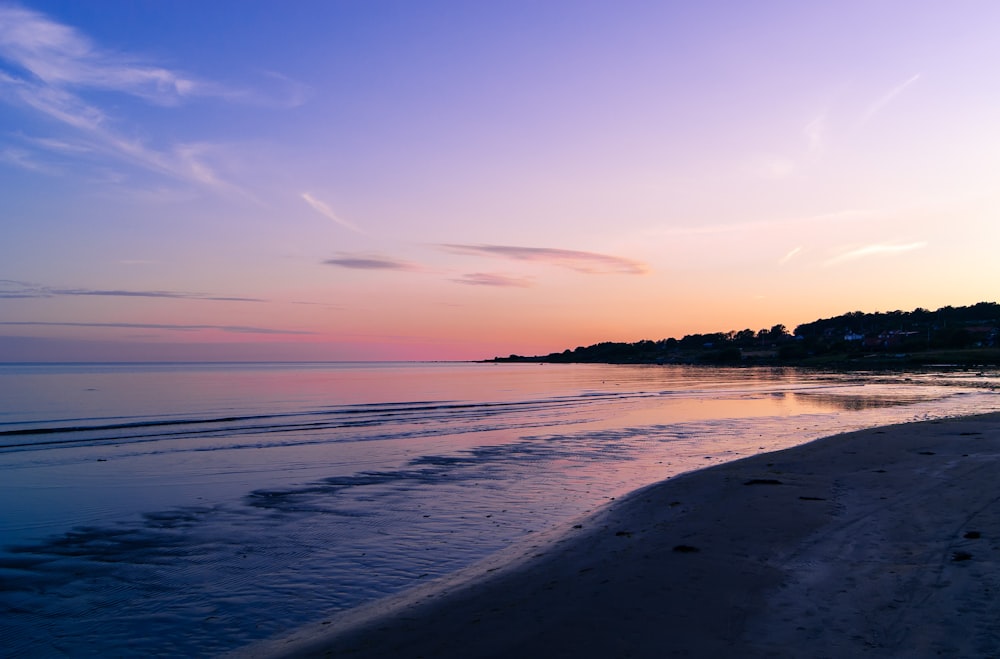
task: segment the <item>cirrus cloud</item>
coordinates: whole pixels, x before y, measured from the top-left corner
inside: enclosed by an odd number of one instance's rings
[[[367,270],[382,270],[405,271],[413,272],[423,270],[418,265],[405,261],[375,254],[361,254],[341,253],[338,257],[323,261],[324,264],[350,269]]]
[[[320,200],[308,193],[302,193],[300,196],[313,210],[343,227],[360,234],[366,233],[352,223],[338,216],[329,205]]]
[[[147,61],[141,57],[104,48],[72,26],[59,23],[39,12],[11,5],[0,7],[0,100],[30,110],[70,130],[71,137],[57,139],[49,137],[34,138],[34,145],[65,158],[74,155],[89,154],[88,164],[95,157],[109,158],[160,174],[224,191],[246,193],[233,184],[223,180],[209,163],[209,156],[218,154],[219,146],[203,143],[172,143],[156,148],[128,136],[136,131],[113,127],[121,118],[120,108],[108,112],[101,106],[107,93],[127,95],[161,107],[177,106],[192,98],[213,98],[242,103],[288,105],[280,101],[273,103],[264,95],[206,80]],[[25,168],[38,163],[22,154],[15,153],[6,160]],[[291,87],[291,81],[281,80],[282,87]],[[292,90],[296,100],[302,96],[299,90]]]
[[[533,283],[530,278],[520,277],[516,277],[495,273],[469,273],[452,279],[453,282],[468,285],[484,286],[507,287],[530,287]]]
[[[626,274],[639,275],[648,273],[648,267],[640,262],[622,257],[598,253],[563,249],[481,244],[477,245],[459,244],[440,244],[440,248],[451,253],[474,256],[486,256],[521,261],[538,262],[570,269],[584,274]]]
[[[876,244],[868,245],[846,252],[826,261],[825,266],[831,266],[850,261],[874,256],[899,254],[923,248],[927,246],[927,242],[913,242],[902,244]]]
[[[802,246],[798,246],[792,249],[781,258],[778,263],[779,265],[783,265],[787,263],[798,256],[803,250]]]
[[[93,328],[145,329],[187,332],[210,330],[222,331],[226,333],[276,335],[312,335],[316,332],[300,330],[289,330],[248,326],[199,324],[169,324],[147,323],[111,322],[106,323],[98,322],[66,322],[44,321],[0,321],[1,326],[31,326],[54,327]]]
[[[37,285],[15,280],[0,280],[0,299],[31,299],[67,296],[120,297],[155,298],[190,300],[223,301],[240,302],[264,302],[264,299],[258,298],[231,296],[220,296],[194,292],[185,292],[154,290],[96,289],[76,288],[63,288]]]
[[[905,90],[920,79],[921,74],[917,73],[901,83],[899,83],[875,101],[866,111],[862,117],[861,122],[863,124],[869,121]]]

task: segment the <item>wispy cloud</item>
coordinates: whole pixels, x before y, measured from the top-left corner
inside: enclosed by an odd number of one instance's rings
[[[156,150],[113,129],[109,114],[84,96],[89,92],[109,92],[129,95],[159,106],[174,106],[196,97],[211,97],[243,102],[254,100],[254,95],[145,61],[138,57],[102,48],[73,27],[55,22],[38,12],[14,6],[0,6],[0,62],[7,65],[0,73],[0,99],[35,111],[64,126],[75,130],[84,143],[74,144],[66,140],[38,138],[39,146],[66,154],[88,152],[116,158],[151,171],[207,186],[237,192],[235,186],[224,182],[204,158],[209,150],[205,144],[176,144]]]
[[[365,235],[364,231],[354,224],[340,217],[334,212],[330,206],[308,193],[302,193],[301,198],[312,208],[320,214],[343,227],[360,234]]]
[[[180,98],[194,94],[212,93],[214,87],[165,68],[143,64],[130,58],[102,50],[72,27],[57,23],[36,12],[8,5],[0,10],[0,55],[22,68],[51,89],[70,87],[84,87],[125,92],[160,104],[173,104]]]
[[[861,122],[863,124],[868,122],[892,101],[921,77],[919,73],[900,83],[891,89],[875,101],[866,111],[862,117]]]
[[[4,148],[0,150],[0,162],[20,168],[29,171],[46,174],[54,174],[58,172],[48,165],[38,161],[32,154],[24,150],[15,148]]]
[[[265,300],[258,298],[231,296],[220,296],[201,293],[154,290],[150,291],[73,288],[64,288],[44,286],[13,280],[0,280],[0,299],[47,298],[63,296],[78,296],[156,298],[191,300],[246,302],[264,302]]]
[[[21,139],[38,146],[54,152],[72,154],[90,153],[92,149],[86,145],[75,143],[69,141],[50,138],[23,136],[22,134]]]
[[[597,253],[563,249],[493,245],[441,244],[440,248],[453,253],[467,255],[495,257],[521,261],[539,262],[566,268],[586,274],[628,274],[639,275],[647,273],[648,269],[646,265],[638,261],[616,256]]]
[[[31,321],[0,321],[1,326],[35,326],[58,327],[95,328],[146,329],[188,332],[211,330],[241,334],[290,335],[312,335],[316,332],[300,330],[291,330],[245,326],[198,324],[187,325],[181,324],[128,323],[72,322]]]
[[[421,266],[409,262],[379,255],[369,254],[354,254],[342,253],[338,257],[323,261],[324,264],[351,269],[370,270],[384,270],[407,271],[413,272],[422,270]]]
[[[824,265],[831,266],[859,259],[883,255],[893,255],[908,252],[926,247],[927,242],[911,242],[913,243],[895,244],[874,244],[861,247],[841,254],[827,261]]]
[[[502,274],[492,273],[469,273],[453,279],[452,281],[460,284],[481,286],[508,287],[530,287],[533,283],[530,278],[520,277],[515,277]]]
[[[803,248],[801,246],[797,246],[784,255],[778,262],[779,265],[783,265],[787,263],[797,256],[801,253]]]

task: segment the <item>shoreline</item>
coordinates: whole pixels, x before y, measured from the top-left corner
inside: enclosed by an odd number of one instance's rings
[[[1000,464],[1000,413],[880,427],[823,438],[795,447],[693,471],[638,490],[576,524],[549,531],[447,577],[235,651],[240,657],[292,657],[689,656],[992,656],[1000,652],[1000,559],[1000,494],[995,493],[995,475]]]

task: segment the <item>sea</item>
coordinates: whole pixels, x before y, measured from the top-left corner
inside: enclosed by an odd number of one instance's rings
[[[701,468],[863,427],[1000,411],[1000,370],[829,372],[791,368],[737,368],[643,365],[460,363],[154,363],[146,364],[0,364],[0,655],[6,657],[215,656],[454,572],[537,534],[566,526],[637,488]]]

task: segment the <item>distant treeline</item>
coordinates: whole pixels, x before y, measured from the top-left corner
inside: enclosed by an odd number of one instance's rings
[[[868,313],[858,311],[799,325],[791,333],[781,324],[765,329],[687,335],[680,339],[643,340],[633,343],[605,342],[541,356],[521,356],[497,357],[492,361],[507,362],[579,363],[638,363],[733,364],[745,363],[835,365],[862,361],[866,364],[1000,364],[1000,303],[982,302],[968,307],[943,307],[935,311],[918,308],[909,312],[900,311]]]

